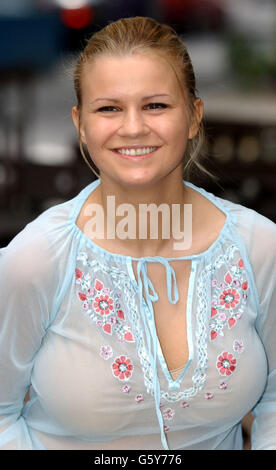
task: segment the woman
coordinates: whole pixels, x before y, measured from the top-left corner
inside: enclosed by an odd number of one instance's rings
[[[28,225],[0,253],[1,357],[0,361],[1,449],[242,449],[241,420],[252,409],[255,417],[252,444],[253,449],[276,449],[276,415],[274,410],[276,395],[275,309],[276,259],[275,245],[276,227],[272,222],[254,211],[217,197],[186,181],[193,168],[203,168],[197,158],[202,136],[203,103],[196,95],[193,68],[185,47],[172,29],[149,18],[136,17],[123,19],[110,24],[92,36],[78,61],[75,71],[75,88],[78,102],[71,113],[78,132],[82,153],[84,144],[100,174],[98,179],[87,186],[73,199],[49,209]],[[147,224],[145,205],[163,209],[162,219],[152,219],[154,236]],[[30,385],[30,401],[23,406],[24,397]]]

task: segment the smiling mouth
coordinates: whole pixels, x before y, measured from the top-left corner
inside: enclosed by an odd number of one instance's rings
[[[150,147],[146,147],[128,148],[119,148],[112,150],[115,152],[121,155],[131,157],[139,157],[151,154],[159,148],[160,147],[154,146]]]

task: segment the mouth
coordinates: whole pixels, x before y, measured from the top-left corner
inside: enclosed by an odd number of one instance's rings
[[[144,159],[149,157],[161,147],[153,146],[149,146],[147,147],[123,147],[111,150],[123,158],[134,160],[139,160]]]

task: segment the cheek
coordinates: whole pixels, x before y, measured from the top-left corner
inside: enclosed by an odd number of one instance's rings
[[[177,145],[184,142],[188,136],[188,126],[187,121],[182,114],[176,114],[169,119],[161,120],[158,124],[157,129],[168,142],[171,139],[178,139],[174,143]]]
[[[96,120],[92,120],[85,125],[84,129],[88,147],[95,147],[95,149],[104,145],[112,134],[114,130],[114,123],[112,127],[111,123],[105,122],[100,122]]]

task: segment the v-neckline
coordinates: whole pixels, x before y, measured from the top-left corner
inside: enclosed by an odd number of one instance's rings
[[[164,375],[168,383],[169,390],[179,390],[182,381],[189,369],[194,359],[194,346],[192,324],[192,301],[194,290],[195,276],[197,260],[192,259],[191,262],[190,271],[188,281],[188,287],[186,305],[186,335],[188,347],[188,359],[177,378],[175,380],[172,376],[163,353],[157,332],[154,316],[151,319],[151,313],[145,300],[144,296],[142,296],[142,304],[150,321],[149,322],[149,326],[151,329],[152,338],[156,338],[157,348],[157,356]],[[138,292],[138,287],[131,260],[127,264],[129,274],[136,291]]]

